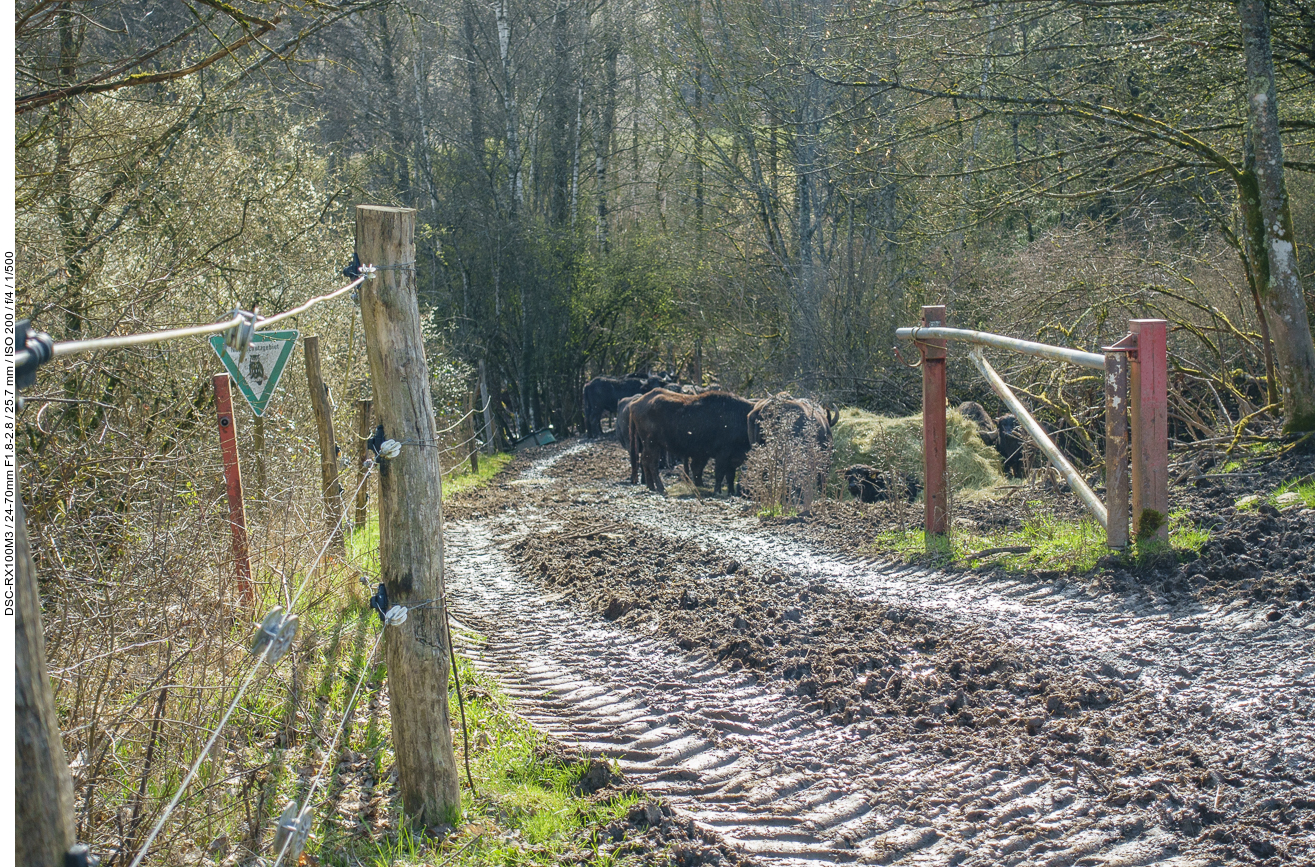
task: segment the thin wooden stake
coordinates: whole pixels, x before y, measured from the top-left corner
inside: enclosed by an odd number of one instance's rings
[[[373,433],[372,422],[372,401],[364,398],[358,402],[357,447],[356,456],[358,472],[358,484],[355,502],[354,522],[356,527],[363,527],[368,519],[367,505],[368,501],[367,485],[360,482],[365,473],[364,463],[368,456],[367,441]]]
[[[472,474],[479,474],[479,463],[478,458],[479,450],[476,444],[476,426],[474,418],[475,394],[472,392],[467,395],[466,403],[467,435],[467,446],[470,450],[470,465]]]
[[[15,489],[16,575],[15,597],[16,707],[14,719],[15,737],[15,782],[17,794],[13,817],[16,829],[16,863],[36,867],[62,867],[65,853],[75,842],[73,790],[47,670],[39,591],[31,557],[20,490]]]
[[[316,421],[321,455],[321,473],[326,527],[333,536],[332,544],[340,547],[343,543],[340,522],[344,506],[342,489],[338,475],[338,453],[333,426],[333,413],[328,394],[328,388],[322,377],[320,348],[318,336],[307,336],[304,341],[305,356],[309,390]]]
[[[236,424],[232,406],[231,381],[227,373],[214,374],[212,382],[216,398],[217,418],[232,536],[231,549],[241,605],[254,609],[256,598],[255,589],[252,581],[247,528],[245,517],[244,498],[236,435]]]

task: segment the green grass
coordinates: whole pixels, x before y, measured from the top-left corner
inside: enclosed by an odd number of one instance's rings
[[[445,476],[443,484],[443,496],[445,500],[454,495],[486,484],[499,473],[516,457],[509,453],[499,453],[494,455],[480,456],[478,473],[470,473],[467,469],[461,473]]]
[[[1019,530],[990,533],[976,533],[957,530],[943,537],[927,537],[921,529],[884,531],[877,536],[872,546],[875,551],[897,555],[906,561],[967,568],[996,564],[1007,572],[1054,571],[1077,575],[1093,571],[1111,551],[1105,546],[1105,531],[1094,518],[1060,519],[1035,510],[1039,503],[1031,503],[1030,513]],[[1210,532],[1187,521],[1186,510],[1171,513],[1169,520],[1169,543],[1167,547],[1145,542],[1122,556],[1125,565],[1133,566],[1162,557],[1167,553],[1176,558],[1189,552],[1198,553],[1210,537]],[[1028,549],[1010,552],[997,549]]]
[[[462,824],[441,843],[408,829],[393,805],[395,831],[375,840],[359,835],[326,836],[315,853],[321,864],[363,864],[380,867],[397,864],[434,865],[553,865],[571,862],[607,867],[621,862],[598,850],[595,831],[613,820],[623,818],[636,799],[629,795],[596,802],[574,790],[587,764],[566,759],[552,750],[546,739],[512,713],[506,699],[491,682],[459,660],[458,674],[466,701],[466,713],[471,744],[470,767],[476,790],[471,793],[462,767]],[[449,693],[459,763],[463,753],[455,691]]]
[[[1315,509],[1315,478],[1308,478],[1292,480],[1285,483],[1277,489],[1273,493],[1268,499],[1272,504],[1277,505],[1277,500],[1279,496],[1286,493],[1295,492],[1300,496],[1306,508]]]

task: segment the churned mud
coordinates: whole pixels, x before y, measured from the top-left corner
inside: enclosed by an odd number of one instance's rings
[[[739,499],[658,496],[625,483],[629,464],[615,443],[560,444],[521,459],[493,486],[451,505],[446,530],[449,597],[470,638],[463,649],[481,667],[499,677],[526,717],[576,750],[617,759],[630,779],[668,804],[667,824],[687,832],[677,864],[721,863],[735,859],[774,863],[1007,864],[1315,864],[1315,613],[1308,601],[1315,515],[1297,510],[1235,510],[1205,485],[1178,500],[1221,521],[1201,560],[1131,572],[1110,564],[1083,578],[979,572],[946,573],[873,560],[863,554],[882,519],[876,507],[827,502],[802,521],[761,521]],[[981,520],[1011,520],[986,509]]]

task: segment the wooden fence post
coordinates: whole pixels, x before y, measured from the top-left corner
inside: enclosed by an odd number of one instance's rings
[[[333,545],[338,546],[344,542],[342,534],[338,529],[344,506],[343,493],[338,474],[338,455],[333,426],[333,413],[328,394],[328,388],[322,377],[320,348],[318,336],[308,336],[303,340],[310,397],[316,419],[321,456],[322,487],[327,531],[333,536]]]
[[[358,487],[355,499],[354,523],[356,527],[363,527],[368,519],[367,509],[368,495],[367,485],[361,481],[365,473],[364,462],[368,456],[367,441],[373,433],[372,419],[372,402],[369,398],[358,401],[357,449]]]
[[[466,430],[468,434],[467,446],[470,450],[470,470],[472,474],[478,474],[479,470],[478,456],[479,450],[476,444],[476,427],[474,416],[476,403],[474,391],[468,393],[466,403],[466,417],[467,421]]]
[[[399,455],[382,465],[379,478],[380,572],[391,602],[411,608],[405,624],[386,628],[386,658],[393,738],[404,810],[414,825],[427,826],[457,822],[460,812],[459,777],[452,744],[447,695],[449,671],[442,561],[442,473],[415,284],[414,209],[361,205],[356,212],[357,249],[362,262],[378,267],[378,277],[362,284],[361,311],[373,387],[375,413],[386,437],[403,444]]]
[[[918,345],[922,355],[923,381],[923,394],[925,531],[928,537],[928,546],[935,545],[932,537],[944,535],[947,531],[946,454],[946,340],[918,338]],[[928,327],[946,327],[946,307],[942,305],[923,306],[923,326]]]
[[[213,375],[212,383],[216,400],[217,418],[232,536],[231,549],[241,603],[248,608],[253,608],[256,600],[255,589],[252,581],[248,538],[245,514],[244,497],[236,436],[236,424],[232,406],[231,381],[227,372]]]
[[[1156,539],[1167,543],[1168,495],[1167,362],[1167,323],[1164,319],[1130,320],[1129,327],[1137,342],[1136,354],[1130,366],[1129,388],[1132,443],[1131,450],[1131,491],[1133,531],[1138,540]]]
[[[15,767],[17,797],[15,803],[16,863],[36,867],[62,867],[66,851],[76,842],[73,819],[74,799],[70,774],[63,747],[47,669],[39,592],[31,557],[20,490],[15,489],[15,520],[16,596],[15,641],[16,658]]]
[[[492,416],[492,402],[489,389],[485,361],[481,359],[479,363],[480,390],[483,403],[482,409],[484,418],[484,448],[487,454],[493,454],[496,449],[494,440],[495,432]]]

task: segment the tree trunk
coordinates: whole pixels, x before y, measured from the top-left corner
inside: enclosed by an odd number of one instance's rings
[[[362,286],[361,308],[374,392],[374,410],[386,436],[404,444],[399,455],[381,467],[379,483],[380,570],[391,601],[412,609],[404,625],[387,628],[386,657],[393,735],[404,810],[414,825],[424,827],[457,822],[460,811],[459,777],[451,739],[448,706],[448,650],[445,634],[445,591],[442,561],[442,474],[413,271],[405,268],[389,268]],[[363,260],[385,266],[414,262],[414,210],[360,205],[357,209],[357,247]]]
[[[617,101],[619,40],[610,8],[604,10],[605,17],[604,90],[601,101],[601,117],[595,140],[595,172],[597,185],[596,228],[596,243],[600,253],[607,253],[610,232],[607,187],[608,162],[612,149]]]
[[[66,850],[76,841],[73,820],[73,791],[47,671],[39,592],[31,558],[20,491],[15,491],[17,575],[15,633],[16,666],[15,767],[17,794],[14,817],[17,832],[16,863],[33,867],[61,867]]]
[[[1254,220],[1247,220],[1253,250],[1265,262],[1260,274],[1267,272],[1267,279],[1257,281],[1272,337],[1283,408],[1283,428],[1288,433],[1315,431],[1315,349],[1298,270],[1291,213],[1284,178],[1282,146],[1279,131],[1269,17],[1264,0],[1238,0],[1246,62],[1247,90],[1247,133],[1254,156],[1255,193],[1244,191],[1244,196],[1255,195],[1255,201],[1244,204],[1258,212],[1261,221],[1257,231]]]
[[[523,180],[521,174],[521,158],[515,90],[515,71],[510,42],[511,24],[508,7],[510,0],[500,0],[497,10],[497,24],[500,58],[504,79],[502,94],[504,104],[506,136],[506,152],[509,192],[511,200],[513,218],[523,210],[524,204]]]

